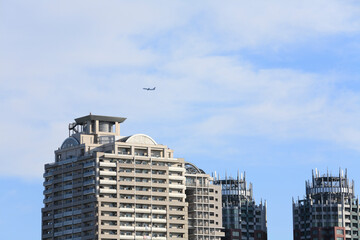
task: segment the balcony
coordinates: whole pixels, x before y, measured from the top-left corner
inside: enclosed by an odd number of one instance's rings
[[[152,218],[152,222],[155,223],[165,223],[168,221],[164,218]]]
[[[169,167],[169,171],[184,172],[185,172],[185,168],[181,167]]]
[[[64,190],[72,189],[73,187],[73,185],[71,184],[70,185],[66,185],[63,187],[63,191]]]
[[[131,235],[120,235],[120,240],[131,240],[135,239],[135,236]]]
[[[135,239],[137,240],[139,240],[148,239],[143,237],[145,236],[135,236]],[[151,239],[150,235],[149,238],[150,239]]]
[[[73,179],[73,177],[71,176],[65,176],[63,179],[63,181],[69,181]]]
[[[78,233],[82,232],[82,228],[75,228],[75,230],[74,228],[72,232],[74,233]]]
[[[100,162],[100,167],[116,167],[116,163],[106,162]]]
[[[135,220],[135,218],[133,217],[120,217],[120,221],[127,221],[131,222]]]
[[[91,194],[95,193],[95,189],[87,189],[89,190],[84,190],[83,194],[86,195],[87,194]]]
[[[95,175],[95,171],[93,170],[91,171],[86,172],[82,175],[85,177],[86,177],[90,176]]]
[[[66,234],[72,234],[72,229],[68,229],[70,230],[64,230],[63,232],[64,236]]]
[[[63,165],[61,164],[66,164],[74,162],[77,160],[77,157],[74,157],[70,158],[63,160],[57,163],[60,164]]]
[[[66,211],[68,212],[64,212],[63,215],[64,217],[68,216],[72,216],[73,212],[71,211]]]
[[[53,201],[53,198],[49,197],[51,198],[47,198],[43,200],[43,202],[44,204],[49,203]]]
[[[100,189],[100,193],[112,194],[116,194],[117,190],[115,189]]]
[[[131,149],[129,148],[119,148],[118,150],[118,154],[121,155],[131,155]]]
[[[135,211],[134,208],[120,208],[120,212],[128,212],[133,213]]]
[[[169,188],[178,189],[184,189],[187,187],[185,185],[181,184],[169,184]]]
[[[44,190],[43,194],[48,194],[52,193],[53,189],[51,188],[52,189]]]
[[[53,172],[51,171],[49,172],[47,172],[43,174],[44,179],[45,177],[49,177],[53,175]]]
[[[44,182],[44,186],[48,186],[52,184],[53,184],[53,180],[49,180]]]
[[[115,176],[118,174],[114,171],[100,171],[100,175],[103,176]]]
[[[55,228],[62,227],[63,223],[61,222],[59,223],[55,223],[54,226]]]
[[[138,213],[150,213],[151,210],[149,209],[147,209],[135,208],[135,212]]]
[[[186,196],[186,194],[181,193],[171,192],[170,194],[169,192],[169,197],[174,197],[185,198]]]
[[[87,162],[89,163],[85,163],[83,167],[83,168],[94,167],[95,167],[95,162]]]
[[[169,179],[174,180],[185,180],[185,177],[183,176],[173,175],[169,175]]]
[[[55,232],[54,235],[54,237],[57,237],[62,235],[64,233],[61,231],[57,232]]]
[[[109,185],[116,185],[117,181],[116,183],[116,180],[100,180],[100,184]]]
[[[68,198],[72,198],[73,194],[72,196],[72,192],[71,194],[64,194],[63,197],[64,199]]]
[[[68,221],[63,222],[63,226],[70,225],[72,225],[72,220]]]
[[[88,180],[83,182],[83,184],[84,186],[91,185],[95,184],[95,180],[91,179],[93,180]]]
[[[134,231],[134,226],[120,226],[120,230],[123,231]]]
[[[78,210],[73,211],[73,215],[76,215],[81,214],[81,210],[80,209]]]
[[[153,214],[166,214],[166,210],[162,210],[154,209],[152,211]]]
[[[167,229],[165,228],[156,227],[152,227],[152,231],[155,232],[167,232]]]
[[[149,227],[135,227],[135,231],[151,231],[151,228]]]

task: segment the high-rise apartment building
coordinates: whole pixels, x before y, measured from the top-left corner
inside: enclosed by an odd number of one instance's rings
[[[339,171],[339,175],[326,174],[322,175],[316,170],[312,175],[312,181],[306,181],[306,195],[304,199],[293,201],[293,220],[294,240],[300,240],[304,239],[317,240],[323,239],[330,240],[359,240],[360,213],[359,200],[355,195],[354,190],[354,182],[349,182],[346,169],[344,174],[342,170]]]
[[[69,125],[69,136],[55,153],[55,161],[45,165],[44,182],[44,206],[42,210],[42,240],[83,239],[104,239],[108,240],[137,239],[169,240],[192,239],[219,239],[221,226],[221,205],[216,203],[221,202],[221,196],[215,192],[216,186],[211,186],[208,174],[187,174],[184,159],[174,158],[173,151],[164,145],[158,144],[149,136],[141,134],[124,137],[120,136],[120,125],[126,118],[92,115],[88,115],[77,119]],[[186,179],[197,184],[189,186],[188,190],[189,196],[186,202]],[[192,228],[188,228],[188,205],[192,208],[190,221]]]
[[[186,179],[186,192],[188,205],[189,235],[189,240],[219,240],[225,235],[222,231],[222,216],[221,193],[221,187],[213,184],[213,178],[197,167],[193,164],[186,162],[185,165],[186,171],[185,175]]]
[[[226,176],[225,179],[216,179],[214,183],[221,186],[222,196],[222,208],[223,226],[225,230],[225,237],[222,239],[229,240],[233,240],[237,239],[246,240],[267,240],[267,226],[266,203],[261,202],[260,204],[256,204],[253,195],[252,184],[247,185],[246,179],[244,174],[238,174],[236,179]]]
[[[151,137],[140,134],[127,137],[120,137],[120,125],[126,118],[90,115],[76,119],[69,127],[69,136],[55,153],[55,162],[45,165],[44,184],[45,206],[42,210],[42,239],[106,239],[110,240],[127,239],[188,239],[187,203],[185,199],[185,174],[184,159],[173,158],[173,151],[165,146],[156,143]]]

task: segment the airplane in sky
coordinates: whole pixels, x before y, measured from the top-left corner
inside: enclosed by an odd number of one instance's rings
[[[152,87],[154,88],[143,88],[143,90],[151,91],[155,90],[156,87]]]

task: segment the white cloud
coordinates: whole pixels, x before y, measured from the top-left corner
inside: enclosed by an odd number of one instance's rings
[[[226,39],[233,39],[233,45],[248,45],[253,46],[265,44],[274,44],[278,47],[284,43],[299,41],[305,41],[309,38],[316,37],[323,34],[333,34],[351,32],[358,32],[360,27],[359,10],[359,4],[355,1],[327,1],[323,0],[319,1],[291,1],[275,0],[273,1],[229,1],[219,4],[216,1],[212,2],[212,13],[213,18],[210,20],[218,30],[226,36]]]
[[[340,91],[333,84],[340,82],[341,77],[327,73],[313,73],[285,68],[260,68],[246,59],[240,60],[231,56],[235,51],[241,58],[241,49],[287,47],[325,36],[359,33],[359,3],[352,1],[303,1],[299,2],[279,1],[264,2],[256,1],[200,1],[192,4],[182,1],[102,1],[17,1],[2,2],[6,9],[0,16],[0,49],[2,53],[0,57],[0,110],[8,116],[0,120],[2,133],[1,152],[17,152],[18,158],[8,163],[9,155],[1,160],[4,164],[0,174],[34,177],[41,176],[43,163],[51,161],[54,150],[66,136],[66,126],[73,118],[93,112],[98,114],[121,115],[130,118],[126,124],[135,130],[139,129],[157,134],[154,138],[178,135],[177,144],[185,146],[188,151],[196,151],[192,144],[207,144],[212,141],[219,142],[221,136],[261,136],[286,139],[309,138],[331,141],[359,150],[357,133],[359,129],[354,123],[358,122],[359,115],[357,91],[348,90]],[[155,94],[141,91],[144,86],[158,86]],[[218,56],[222,51],[229,52],[229,56]],[[17,146],[21,138],[22,146]]]

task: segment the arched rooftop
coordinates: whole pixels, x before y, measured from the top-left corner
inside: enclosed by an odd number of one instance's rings
[[[69,137],[65,139],[61,146],[61,149],[63,149],[75,146],[80,144],[76,138],[72,137]]]
[[[199,168],[195,165],[189,162],[185,162],[185,165],[186,173],[191,174],[206,174],[203,170]]]
[[[120,140],[127,143],[143,144],[146,145],[157,145],[157,144],[150,136],[143,134],[137,134],[133,135],[126,137]]]

